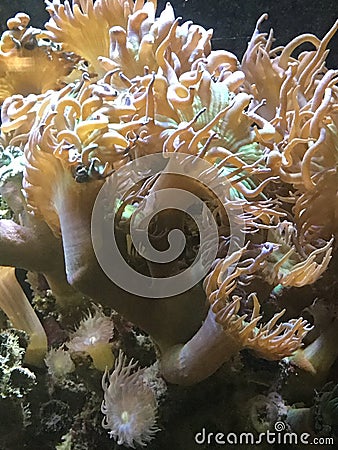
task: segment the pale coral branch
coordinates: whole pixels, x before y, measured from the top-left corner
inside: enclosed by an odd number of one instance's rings
[[[18,329],[27,332],[29,336],[29,343],[25,357],[26,362],[34,365],[43,366],[43,359],[47,350],[47,337],[41,323],[15,277],[15,269],[7,267],[0,267],[0,307],[8,317],[14,327]]]
[[[46,267],[46,263],[52,263],[49,258],[53,252],[53,235],[45,226],[43,231],[37,227],[28,227],[22,226],[11,220],[2,219],[0,222],[0,265],[7,266],[18,267],[33,271],[42,272]],[[49,239],[41,239],[41,234],[45,234],[47,232]],[[48,246],[43,244],[43,242],[48,242]]]
[[[211,375],[227,361],[228,361],[241,350],[241,344],[232,337],[230,333],[225,333],[221,325],[216,322],[215,315],[211,309],[210,309],[206,318],[199,330],[196,333],[186,344],[176,345],[163,354],[161,360],[161,374],[168,382],[183,385],[191,385],[205,379]]]
[[[12,220],[2,219],[0,222],[0,266],[6,266],[20,268],[30,271],[44,274],[52,291],[60,306],[65,306],[76,303],[81,302],[83,296],[78,294],[67,282],[62,244],[61,240],[55,237],[52,232],[45,223],[38,221],[32,227],[19,225]]]

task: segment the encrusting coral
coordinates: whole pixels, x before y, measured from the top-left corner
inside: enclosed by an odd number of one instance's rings
[[[25,340],[28,336],[24,333],[13,330],[5,330],[0,335],[0,370],[1,374],[0,381],[0,396],[2,399],[12,397],[22,398],[29,390],[31,390],[36,380],[35,374],[27,368],[23,366],[23,358],[25,351]]]
[[[291,319],[287,308],[277,306],[271,315],[263,307],[272,292],[314,284],[326,271],[335,252],[338,217],[338,88],[338,71],[325,68],[328,44],[338,27],[338,20],[321,40],[313,35],[299,36],[284,47],[272,48],[273,36],[258,32],[266,14],[260,18],[241,63],[231,52],[211,49],[212,30],[176,19],[170,4],[156,17],[157,0],[75,0],[71,1],[47,0],[50,19],[43,30],[28,27],[29,17],[21,12],[11,19],[0,43],[1,110],[1,146],[9,152],[18,147],[24,154],[21,185],[16,189],[20,213],[0,221],[0,264],[44,274],[63,316],[71,317],[75,309],[87,309],[88,299],[118,313],[150,335],[157,347],[161,373],[168,382],[187,385],[202,381],[246,348],[262,359],[278,361],[284,358],[310,371],[318,370],[311,362],[314,349],[335,334],[334,325],[302,350],[303,340],[313,327],[303,318]],[[155,279],[175,276],[190,264],[200,243],[195,238],[196,228],[182,211],[160,211],[148,232],[157,249],[165,250],[172,228],[185,232],[190,248],[171,264],[154,263],[140,256],[130,244],[128,227],[152,206],[152,197],[176,187],[197,196],[208,206],[217,226],[218,253],[203,282],[171,298],[147,298],[127,292],[110,280],[100,266],[94,252],[91,233],[92,210],[101,188],[109,185],[110,176],[146,155],[162,154],[168,168],[135,184],[121,200],[115,225],[126,258]],[[139,380],[139,375],[120,353],[111,375],[105,372],[103,384],[105,398],[102,410],[106,417],[103,425],[121,445],[146,444],[156,431],[156,397]],[[66,344],[70,352],[83,351],[91,356],[95,367],[102,371],[113,368],[114,358],[110,341],[113,335],[113,320],[98,309],[88,315]],[[37,363],[42,362],[41,347],[33,338],[40,325],[37,316],[33,327],[12,323],[31,334],[30,353],[37,345]],[[231,209],[244,241],[231,248],[231,226],[227,211]],[[169,172],[177,154],[189,158],[179,174]],[[310,42],[313,48],[293,56],[302,42]],[[11,320],[11,307],[0,297],[2,307]],[[199,160],[210,168],[197,176]],[[11,210],[11,198],[2,189],[2,196]],[[0,293],[6,269],[0,270]],[[29,311],[24,301],[17,307]],[[334,363],[335,356],[329,360],[328,368]],[[217,197],[210,186],[217,186]],[[45,360],[50,364],[54,352]],[[74,366],[66,355],[71,371]]]

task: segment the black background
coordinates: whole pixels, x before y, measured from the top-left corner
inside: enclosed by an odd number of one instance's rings
[[[208,28],[214,28],[213,48],[222,48],[232,51],[240,58],[245,50],[248,41],[253,31],[257,18],[266,11],[269,15],[269,20],[262,28],[265,32],[271,27],[275,30],[276,45],[285,45],[290,39],[302,33],[309,32],[322,37],[338,17],[338,0],[332,0],[257,0],[253,1],[243,0],[173,0],[172,2],[177,16],[181,16],[185,20],[191,20]],[[48,18],[48,14],[44,10],[44,0],[0,0],[0,32],[5,29],[6,20],[19,11],[26,11],[31,17],[33,26],[41,27]],[[332,68],[338,67],[338,36],[336,35],[329,45],[331,50],[328,61],[328,66]],[[162,10],[166,2],[165,0],[158,0],[158,12]]]

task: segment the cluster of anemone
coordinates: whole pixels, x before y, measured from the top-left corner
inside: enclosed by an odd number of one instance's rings
[[[234,54],[224,50],[213,50],[211,44],[212,30],[177,19],[170,4],[157,16],[155,0],[65,0],[46,1],[50,19],[43,30],[28,27],[30,17],[21,13],[11,19],[0,43],[1,102],[1,143],[6,148],[20,147],[24,153],[22,184],[16,191],[23,194],[21,219],[0,219],[0,264],[44,274],[62,313],[71,316],[73,309],[91,300],[114,310],[149,334],[157,347],[162,375],[169,383],[192,384],[209,377],[222,365],[243,349],[250,349],[260,358],[275,360],[286,358],[311,371],[317,371],[313,347],[328,340],[325,330],[302,351],[302,341],[312,327],[301,317],[280,322],[286,310],[279,309],[272,317],[265,318],[255,289],[264,285],[271,292],[277,289],[300,287],[316,282],[328,268],[336,244],[338,216],[338,118],[338,72],[325,67],[329,41],[338,29],[337,21],[322,39],[310,34],[298,36],[284,47],[273,48],[273,34],[260,33],[259,28],[266,15],[261,16],[241,62]],[[123,203],[136,214],[139,199],[147,200],[150,193],[177,186],[197,195],[210,206],[218,224],[219,246],[217,257],[203,283],[173,298],[152,299],[136,296],[122,290],[105,275],[97,261],[91,241],[91,215],[96,197],[113,172],[144,156],[156,153],[169,154],[182,153],[212,164],[209,179],[224,188],[220,203],[204,185],[167,174],[148,179],[142,186],[137,185]],[[135,367],[120,356],[111,375],[103,375],[105,426],[117,441],[129,445],[147,443],[155,433],[156,401],[139,380],[139,374],[129,374]],[[113,328],[111,319],[98,312],[89,314],[67,344],[70,351],[84,351],[91,355],[95,366],[101,370],[114,364],[110,341]],[[7,298],[9,272],[1,267],[0,305],[15,325],[32,335],[29,350],[36,363],[43,361],[46,340],[42,327],[31,308],[14,287],[16,307],[25,311],[21,319],[13,316],[13,305]],[[230,228],[225,212],[226,207],[238,212],[236,218],[245,236],[245,243],[227,256]],[[165,267],[142,261],[152,275],[168,277],[180,270],[180,265]],[[176,228],[186,229],[186,224],[178,212],[169,219]],[[161,237],[166,236],[167,217],[164,213],[157,221]],[[293,56],[303,42],[310,42],[312,49]],[[328,336],[337,335],[333,318]],[[135,415],[135,430],[128,419],[131,414]]]
[[[21,95],[26,96],[30,94],[35,94],[48,91],[50,89],[56,89],[61,87],[62,83],[61,79],[65,77],[73,70],[74,60],[64,52],[60,52],[43,34],[41,30],[33,27],[29,26],[30,18],[26,13],[19,13],[7,21],[8,30],[2,34],[0,44],[0,72],[1,76],[0,93],[1,102],[12,95]]]

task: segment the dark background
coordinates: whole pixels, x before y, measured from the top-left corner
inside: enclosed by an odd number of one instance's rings
[[[248,41],[253,31],[257,19],[263,12],[268,12],[270,18],[261,30],[267,31],[271,27],[275,30],[276,45],[284,45],[295,36],[305,32],[310,32],[321,38],[332,25],[338,17],[338,0],[332,0],[240,0],[173,0],[172,2],[177,16],[182,16],[184,20],[191,20],[208,28],[214,28],[213,48],[222,48],[232,51],[240,58],[245,50]],[[33,26],[41,27],[48,17],[44,10],[44,0],[0,0],[0,32],[5,29],[6,20],[19,11],[26,11],[31,17]],[[332,68],[338,67],[338,36],[336,35],[329,45],[331,50],[328,61],[328,66]],[[158,11],[162,10],[167,0],[158,0]]]

